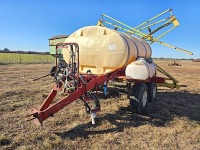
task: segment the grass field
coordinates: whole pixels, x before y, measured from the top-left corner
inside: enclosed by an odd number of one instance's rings
[[[44,78],[33,83],[32,79],[48,74],[51,64],[29,64],[7,65],[0,65],[0,79],[1,83],[0,98],[0,149],[10,150],[17,149],[23,150],[44,149],[98,149],[96,150],[105,149],[141,149],[163,149],[199,150],[200,146],[200,63],[188,61],[176,61],[182,65],[178,67],[172,66],[168,66],[169,61],[156,61],[156,63],[165,69],[180,81],[180,84],[184,84],[188,87],[174,90],[159,88],[157,95],[156,101],[148,104],[146,113],[142,115],[134,114],[129,110],[129,102],[124,91],[117,87],[108,87],[112,97],[105,99],[101,99],[101,107],[102,111],[97,115],[96,125],[92,125],[90,117],[85,112],[83,104],[78,100],[63,109],[52,117],[44,121],[43,127],[36,126],[33,122],[27,122],[25,116],[31,108],[40,106],[47,95],[50,91],[54,84],[51,77]]]
[[[45,63],[54,62],[54,57],[50,56],[52,55],[35,54],[29,54],[13,53],[0,53],[0,64],[22,63]]]

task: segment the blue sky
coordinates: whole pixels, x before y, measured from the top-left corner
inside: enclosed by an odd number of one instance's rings
[[[168,43],[193,52],[193,56],[188,55],[155,43],[152,45],[153,53],[153,57],[191,58],[200,58],[200,0],[167,0],[163,1],[159,0],[126,0],[128,1],[117,0],[113,1],[109,0],[81,0],[68,1],[66,0],[0,0],[0,49],[8,48],[14,50],[48,51],[48,38],[55,35],[61,34],[65,34],[69,35],[79,28],[90,25],[95,25],[103,12],[129,25],[134,27],[146,20],[169,8],[172,8],[174,14],[178,19],[181,25],[162,39],[162,40]]]

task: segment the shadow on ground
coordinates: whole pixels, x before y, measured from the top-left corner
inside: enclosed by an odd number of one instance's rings
[[[147,107],[147,111],[142,115],[136,114],[131,112],[129,107],[121,107],[116,113],[112,114],[109,113],[102,116],[98,116],[96,119],[96,126],[92,125],[91,122],[84,124],[79,125],[68,131],[54,133],[64,139],[68,138],[72,139],[76,139],[78,137],[88,138],[90,136],[88,135],[103,134],[117,132],[123,132],[125,128],[132,127],[136,127],[147,124],[160,127],[164,126],[174,118],[174,116],[183,117],[196,121],[200,121],[200,94],[193,94],[186,92],[158,92],[157,97],[155,102],[149,103]],[[106,121],[110,122],[114,127],[109,129],[95,130],[94,127],[100,127]],[[120,95],[119,94],[115,94],[116,98]],[[119,91],[116,93],[120,93]],[[123,93],[124,91],[120,91]]]

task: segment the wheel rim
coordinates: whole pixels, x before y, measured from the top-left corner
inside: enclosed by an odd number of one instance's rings
[[[144,91],[142,101],[142,103],[143,106],[144,108],[147,102],[147,91]]]

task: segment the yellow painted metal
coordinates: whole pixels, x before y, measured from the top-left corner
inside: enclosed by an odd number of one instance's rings
[[[157,18],[166,13],[170,11],[172,11],[172,9],[169,9],[161,13],[150,19],[135,27],[136,28],[137,28],[144,25],[145,24]]]
[[[136,28],[132,28],[132,27],[125,24],[109,16],[105,14],[102,14],[102,16],[104,16],[114,21],[120,25],[122,25],[128,28],[135,33],[136,33],[141,36],[145,36],[146,34],[140,31],[135,29]],[[109,23],[108,20],[107,23]],[[111,24],[113,24],[112,22]],[[116,26],[117,26],[117,25],[116,24]]]
[[[115,27],[115,28],[123,30],[127,32],[128,33],[135,34],[140,37],[144,39],[147,39],[151,41],[153,40],[152,36],[141,32],[142,31],[136,30],[135,30],[129,26],[126,26],[126,25],[122,23],[125,27],[117,25],[117,24],[107,21],[103,20],[99,21],[98,20],[98,25],[100,22],[100,26],[105,26],[105,24],[103,24],[103,22],[107,24]]]
[[[104,24],[107,24],[111,26],[114,26],[116,30],[119,29],[131,34],[134,34],[147,41],[150,41],[150,44],[156,42],[163,45],[179,51],[186,53],[190,55],[193,55],[193,53],[189,51],[185,50],[181,48],[176,47],[159,40],[161,38],[174,29],[178,26],[180,25],[176,17],[172,15],[172,9],[169,9],[165,11],[150,19],[137,26],[134,28],[109,16],[105,14],[102,14],[102,16],[101,20],[98,21],[97,25],[103,26],[107,26]],[[147,34],[148,33],[141,32],[141,30],[148,28],[164,21],[166,20],[169,20],[154,30],[154,31]],[[165,27],[170,25],[173,24],[173,27],[163,33],[157,37],[152,36],[152,34],[153,34]],[[167,13],[168,12],[170,12],[170,17],[162,19],[153,23],[150,22],[154,20],[161,16]],[[104,17],[109,20],[103,20]]]
[[[110,22],[104,21],[105,23],[115,27],[116,28],[118,28],[132,34],[137,34],[135,35],[141,36],[141,35],[135,32],[121,26],[116,25]],[[101,26],[105,26],[102,22],[101,25]]]
[[[170,18],[169,16],[168,18],[164,18],[164,19],[158,21],[148,25],[139,29],[140,31],[155,25],[162,22],[166,20],[169,20]]]
[[[97,26],[105,26],[100,19],[97,24]]]
[[[151,44],[156,41],[159,41],[157,40],[164,36],[168,33],[174,29],[178,26],[179,26],[179,23],[175,16],[171,16],[169,22],[168,20],[165,24],[161,25],[163,26],[169,23],[173,23],[174,25],[174,26],[162,34],[158,37],[153,39],[150,44]]]
[[[156,41],[159,41],[157,40],[164,36],[171,31],[177,27],[175,26],[171,28],[164,33],[159,36],[160,37],[154,38],[154,41],[153,39],[152,43]]]
[[[173,16],[172,15],[171,20],[173,23],[175,27],[180,25],[179,22],[175,16]]]
[[[162,68],[156,64],[156,66],[157,70],[163,74],[168,77],[168,79],[172,80],[176,85],[179,81],[174,78],[173,76],[168,73]]]
[[[175,46],[173,46],[162,41],[155,41],[165,46],[169,47],[173,49],[175,49],[182,52],[186,53],[190,55],[193,55],[193,53],[189,51],[185,50],[181,48],[179,48]]]
[[[179,89],[181,87],[188,87],[185,85],[176,85],[168,83],[157,83],[157,86],[162,86],[163,88],[163,86],[173,89],[171,88],[175,88]]]
[[[157,83],[158,86],[164,86],[170,88],[175,88],[186,87],[186,85],[178,85],[179,81],[176,79],[162,68],[156,64],[157,70],[161,73],[167,77],[167,79],[166,77],[164,83]],[[169,80],[173,82],[171,83],[167,82],[167,80]]]

